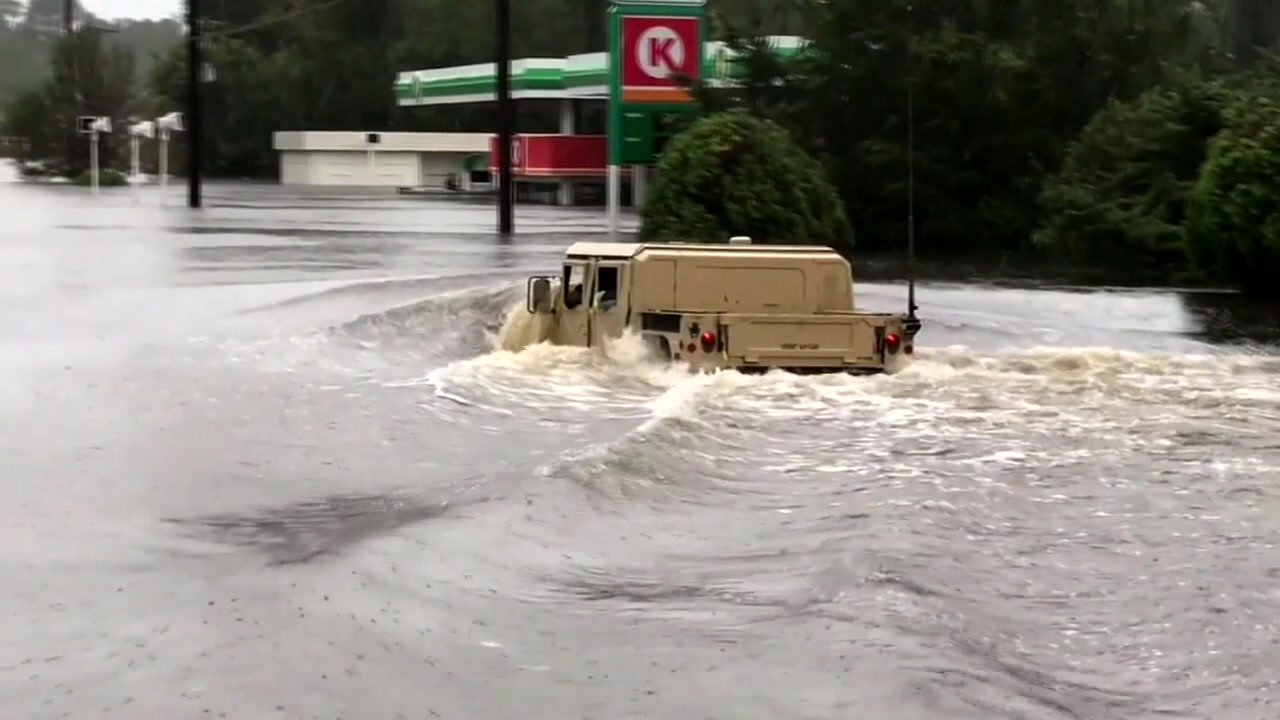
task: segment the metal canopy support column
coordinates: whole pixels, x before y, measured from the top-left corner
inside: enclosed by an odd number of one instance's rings
[[[575,120],[575,100],[571,97],[560,99],[560,110],[559,133],[571,135],[576,133]]]
[[[572,135],[576,133],[575,122],[575,104],[572,97],[560,99],[560,113],[559,132],[564,135]],[[557,204],[561,206],[568,206],[573,204],[573,196],[574,182],[568,178],[559,181]]]
[[[611,3],[606,21],[608,30],[609,66],[610,81],[606,107],[607,159],[606,180],[606,201],[607,229],[610,236],[616,235],[619,223],[621,144],[621,106],[620,87],[621,83],[620,56],[621,33],[620,22],[620,9],[616,3]]]
[[[638,213],[643,207],[647,193],[647,178],[649,167],[645,165],[636,165],[632,167],[631,181],[632,195],[632,206]]]

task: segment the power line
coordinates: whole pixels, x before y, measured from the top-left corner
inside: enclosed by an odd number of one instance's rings
[[[246,25],[228,30],[206,33],[203,37],[225,37],[239,34],[288,21],[333,7],[346,0],[329,0],[317,4],[301,8],[282,15],[257,21]]]

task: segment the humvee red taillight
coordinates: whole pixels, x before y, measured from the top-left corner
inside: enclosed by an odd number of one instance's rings
[[[716,346],[717,337],[715,333],[710,331],[706,331],[701,334],[700,339],[703,351],[706,352],[710,352],[714,350]]]
[[[890,353],[897,353],[901,346],[901,338],[898,334],[890,333],[885,336],[884,341],[886,350]]]

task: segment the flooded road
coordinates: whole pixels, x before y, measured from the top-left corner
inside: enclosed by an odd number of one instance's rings
[[[1017,290],[954,284],[921,288],[924,350],[913,368],[893,378],[692,376],[650,363],[624,345],[612,359],[567,349],[494,350],[528,273],[554,268],[565,245],[602,227],[601,211],[520,207],[515,240],[493,238],[494,209],[484,205],[261,186],[210,186],[206,210],[189,212],[177,186],[164,204],[154,188],[103,192],[1,183],[0,474],[0,717],[7,718],[871,718],[890,720],[1185,718],[1266,720],[1280,715],[1280,358],[1225,300],[1163,293]],[[861,284],[861,303],[885,310],[905,304],[901,286]]]

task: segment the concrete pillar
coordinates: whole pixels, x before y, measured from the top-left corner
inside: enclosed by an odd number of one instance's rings
[[[632,204],[634,209],[638,211],[642,208],[647,195],[648,166],[632,166]]]
[[[574,111],[574,100],[566,97],[560,100],[560,115],[559,132],[562,134],[575,134]]]
[[[576,134],[574,112],[574,100],[570,98],[563,98],[560,102],[560,117],[559,130],[560,134],[571,135]],[[574,186],[572,180],[560,180],[556,199],[557,205],[564,206],[572,205],[574,200],[573,195]]]
[[[606,210],[609,235],[613,236],[617,233],[619,224],[619,213],[621,182],[621,165],[609,165],[607,169],[606,199]]]

